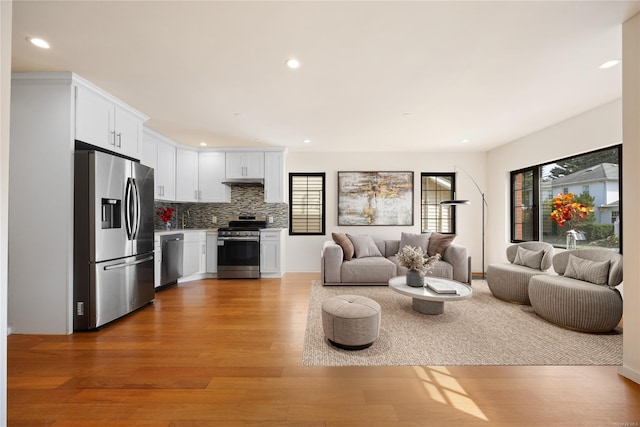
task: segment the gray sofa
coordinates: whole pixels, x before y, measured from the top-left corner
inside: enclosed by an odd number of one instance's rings
[[[390,278],[406,274],[406,268],[402,267],[395,256],[400,248],[400,240],[373,240],[382,256],[355,257],[350,260],[346,260],[341,246],[333,241],[325,241],[321,253],[321,280],[324,285],[387,285]],[[467,247],[454,244],[450,244],[446,249],[431,271],[432,276],[452,279],[467,284],[471,284],[471,261]]]

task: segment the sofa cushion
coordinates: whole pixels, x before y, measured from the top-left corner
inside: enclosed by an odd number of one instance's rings
[[[603,261],[601,262],[584,259],[570,254],[568,259],[568,263],[563,276],[585,281],[599,285],[607,285],[609,270],[609,261]]]
[[[452,243],[456,236],[455,234],[446,235],[436,232],[432,232],[429,238],[429,243],[427,251],[428,256],[433,256],[437,254],[443,255],[447,247]]]
[[[399,251],[405,246],[417,247],[421,248],[426,255],[428,249],[429,239],[431,233],[419,234],[408,233],[402,232],[399,247]]]
[[[346,234],[353,244],[356,258],[375,257],[382,257],[382,255],[376,244],[373,240],[370,235],[356,235]]]
[[[397,276],[397,269],[395,264],[388,259],[383,257],[368,257],[364,258],[355,258],[350,261],[343,261],[341,268],[341,283],[387,283],[393,277]]]
[[[345,260],[351,260],[355,252],[354,247],[350,239],[343,233],[332,233],[332,237],[335,243],[336,243],[342,247]]]
[[[544,250],[537,251],[529,250],[522,247],[518,246],[515,258],[513,263],[531,268],[537,270],[541,270],[541,264],[544,254]]]

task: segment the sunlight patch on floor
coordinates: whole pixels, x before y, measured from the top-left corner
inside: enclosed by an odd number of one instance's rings
[[[464,389],[460,383],[455,379],[445,367],[414,367],[416,374],[423,382],[424,387],[431,399],[437,402],[451,406],[458,410],[485,421],[489,421],[486,416]]]

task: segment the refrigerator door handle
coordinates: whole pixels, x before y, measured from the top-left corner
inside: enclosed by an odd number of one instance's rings
[[[125,191],[125,225],[127,237],[128,240],[132,240],[134,231],[132,221],[133,208],[132,201],[132,195],[133,187],[131,178],[128,178]]]
[[[137,238],[140,226],[140,207],[141,203],[139,191],[138,186],[136,180],[132,178],[131,180],[132,182],[133,207],[133,217],[132,236],[132,240]]]
[[[111,270],[116,269],[123,268],[139,264],[153,260],[153,255],[151,255],[147,257],[140,260],[138,260],[130,262],[121,263],[107,266],[104,267],[104,270]]]

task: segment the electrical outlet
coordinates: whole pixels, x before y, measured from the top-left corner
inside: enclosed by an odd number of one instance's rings
[[[273,216],[268,216],[268,221],[269,223],[273,223],[274,221],[274,220]]]
[[[217,218],[216,216],[213,216],[211,217],[212,223],[217,223]]]

